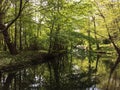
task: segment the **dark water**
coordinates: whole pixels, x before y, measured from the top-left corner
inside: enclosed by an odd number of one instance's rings
[[[111,66],[113,65],[116,59],[114,58],[117,58],[112,56],[114,55],[103,55],[99,56],[94,55],[90,57],[72,57],[70,54],[69,56],[65,56],[56,58],[57,59],[43,64],[31,66],[27,68],[23,68],[22,70],[14,71],[11,73],[14,73],[13,77],[10,83],[9,81],[9,90],[106,90],[106,88],[108,84],[108,82],[110,71]],[[120,81],[120,77],[119,64],[117,68],[114,72],[111,78],[109,86],[109,90],[120,90],[119,87]],[[9,76],[7,75],[12,72],[8,72],[9,73],[3,73],[1,76],[1,82],[0,86],[3,87],[5,84],[8,77]],[[1,88],[0,90],[2,90]]]

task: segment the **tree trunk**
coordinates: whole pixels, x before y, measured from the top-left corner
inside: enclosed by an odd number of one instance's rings
[[[20,16],[20,21],[19,34],[19,43],[20,45],[19,49],[22,50],[23,49],[22,44],[22,25],[21,18]]]
[[[6,27],[3,23],[3,18],[5,14],[4,13],[0,13],[0,29],[3,34],[4,40],[6,43],[9,50],[12,55],[16,55],[17,54],[17,50],[12,42],[11,43],[10,36],[7,29],[6,28]]]
[[[93,18],[94,30],[94,34],[96,42],[96,49],[99,50],[100,48],[97,36],[96,25],[96,19],[93,15],[92,19]]]
[[[4,22],[3,24],[3,19],[5,18],[3,18],[5,15],[4,11],[1,10],[2,7],[0,7],[0,32],[2,32],[4,38],[4,42],[5,41],[10,53],[12,54],[10,55],[17,55],[17,50],[15,44],[12,42],[11,42],[9,33],[8,32],[9,27],[18,19],[21,14],[22,10],[22,1],[24,0],[19,0],[20,2],[20,4],[18,5],[20,5],[18,14],[16,16],[10,23],[9,22],[7,26],[5,26]],[[12,82],[13,79],[15,75],[15,73],[9,73],[7,78],[2,88],[2,90],[9,90],[9,87]],[[2,1],[4,0],[0,0],[0,6],[2,6]]]
[[[16,55],[17,54],[17,50],[14,44],[11,42],[10,37],[7,30],[4,30],[3,33],[4,39],[11,54],[12,55]]]
[[[5,40],[4,41],[4,45],[3,43],[4,47],[3,45],[3,51],[7,51],[7,46]]]
[[[15,21],[15,26],[14,39],[14,43],[16,49],[17,44],[16,46],[17,42],[17,21]],[[17,2],[15,2],[15,18],[17,15]]]

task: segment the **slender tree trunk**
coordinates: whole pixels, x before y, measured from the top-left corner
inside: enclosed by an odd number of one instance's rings
[[[89,54],[88,58],[89,62],[88,60],[89,64],[89,68],[90,78],[91,76],[91,55],[92,57],[91,52],[92,48],[91,47],[91,42],[89,38],[88,44],[89,42]],[[90,35],[90,30],[88,30],[88,36],[90,37],[91,33]]]
[[[94,20],[96,20],[94,16],[91,18],[93,18],[94,28],[94,34],[96,42],[96,49],[99,50],[100,49],[98,40],[97,36],[96,25],[96,21]]]
[[[100,55],[97,55],[96,66],[95,68],[97,72],[98,69],[98,66]]]
[[[15,26],[14,39],[14,43],[16,49],[17,47],[16,48],[17,44],[16,46],[17,43],[17,21],[15,21]],[[17,15],[17,2],[15,2],[15,18]]]
[[[88,60],[89,66],[89,70],[90,76],[91,78],[91,55],[92,57],[91,52],[92,48],[91,47],[91,39],[90,41],[91,34],[90,25],[91,25],[90,21],[90,17],[88,17],[88,30],[87,31],[89,39],[88,42],[88,46],[89,50],[88,54],[89,54],[88,58],[89,62]]]
[[[22,25],[21,16],[20,19],[20,25],[19,29],[20,27],[19,32],[20,36],[19,34],[20,38],[19,36],[19,45],[20,43],[19,47],[20,45],[19,49],[22,50],[23,49],[22,44]]]
[[[29,46],[28,42],[27,41],[27,34],[25,30],[24,33],[24,40],[25,48],[28,48]]]
[[[50,30],[49,43],[49,48],[48,53],[51,53],[52,51],[53,41],[52,40],[53,36],[52,36],[54,28],[54,21],[52,21],[52,24]]]

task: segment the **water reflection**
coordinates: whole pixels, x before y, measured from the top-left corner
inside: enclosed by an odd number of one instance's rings
[[[0,85],[1,89],[0,90],[65,90],[65,89],[72,90],[105,90],[105,89],[107,85],[110,69],[108,64],[110,64],[106,60],[106,58],[102,58],[97,56],[94,58],[91,59],[95,59],[90,63],[89,63],[89,58],[87,58],[83,60],[81,60],[77,58],[72,58],[72,62],[71,63],[71,59],[67,57],[60,57],[55,60],[45,63],[41,65],[32,66],[28,68],[21,70],[13,72],[6,73],[2,73],[1,76],[0,81],[1,81]],[[119,86],[119,80],[120,80],[119,76],[119,72],[115,72],[111,80],[112,84],[111,85],[112,90],[120,90],[116,88]],[[115,88],[117,89],[112,89]],[[108,58],[107,59],[108,60],[109,60]],[[90,65],[88,64],[92,64]],[[9,89],[8,88],[9,86]]]
[[[87,90],[102,90],[98,88],[97,89],[96,85],[91,86],[93,87],[87,88],[85,89]]]

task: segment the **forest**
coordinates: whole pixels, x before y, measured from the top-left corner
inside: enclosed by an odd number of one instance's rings
[[[0,0],[0,90],[120,90],[120,40],[120,0]]]

